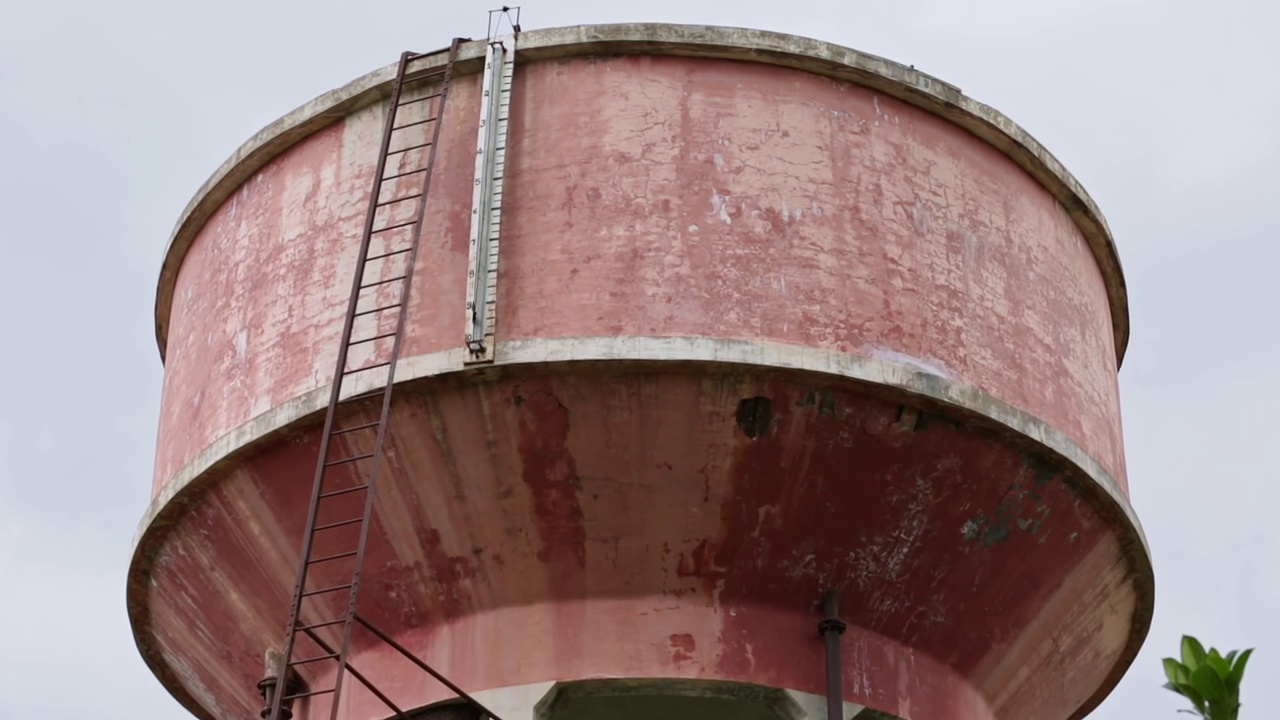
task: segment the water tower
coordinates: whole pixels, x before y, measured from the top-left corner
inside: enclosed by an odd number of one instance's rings
[[[160,681],[197,718],[258,718],[266,695],[296,720],[477,717],[560,720],[603,717],[900,718],[911,720],[1065,720],[1087,715],[1125,673],[1147,632],[1154,598],[1149,553],[1127,496],[1116,374],[1128,337],[1126,289],[1112,238],[1095,204],[1060,163],[1014,122],[944,82],[900,64],[815,40],[732,28],[641,24],[503,31],[375,71],[306,104],[252,136],[201,188],[179,219],[160,270],[155,323],[165,371],[153,496],[136,540],[127,592],[137,646]]]

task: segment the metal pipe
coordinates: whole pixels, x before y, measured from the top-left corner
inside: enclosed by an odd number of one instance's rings
[[[819,632],[824,639],[826,664],[827,706],[827,720],[843,720],[843,688],[840,649],[840,636],[846,629],[846,623],[839,618],[839,592],[832,589],[825,592],[822,599],[822,610],[823,618],[819,623]]]
[[[280,681],[280,676],[281,657],[278,651],[269,649],[265,652],[264,661],[265,673],[263,679],[256,685],[265,703],[260,713],[260,717],[265,720],[270,717],[277,693],[282,696],[291,692],[290,688],[298,683],[285,683]],[[281,704],[278,717],[282,720],[292,720],[291,702],[286,701]]]

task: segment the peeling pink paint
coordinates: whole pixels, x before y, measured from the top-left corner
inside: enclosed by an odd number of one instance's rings
[[[1054,198],[1000,152],[945,120],[862,88],[775,67],[707,60],[623,57],[522,64],[514,92],[500,285],[499,339],[644,335],[763,339],[855,353],[877,348],[948,367],[958,378],[1051,423],[1089,451],[1124,486],[1113,342],[1105,290],[1093,256]],[[254,415],[328,381],[382,115],[368,108],[298,143],[265,167],[207,222],[183,264],[173,304],[155,485],[157,489],[199,450]],[[462,343],[457,308],[464,296],[470,184],[448,180],[472,175],[476,78],[468,75],[455,86],[442,128],[443,137],[418,269],[407,355],[439,351]]]

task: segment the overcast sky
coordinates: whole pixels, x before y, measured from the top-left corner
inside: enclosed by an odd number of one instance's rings
[[[199,3],[168,0],[0,0],[0,296],[4,314],[0,371],[0,717],[159,720],[188,718],[146,669],[133,645],[124,607],[124,581],[133,531],[147,504],[162,370],[153,339],[152,304],[161,251],[178,214],[198,186],[248,135],[312,97],[396,59],[401,50],[442,48],[453,35],[483,37],[488,3],[227,0]],[[1259,646],[1244,688],[1244,720],[1280,713],[1280,562],[1275,455],[1280,385],[1264,377],[1280,365],[1277,189],[1280,47],[1280,3],[1243,0],[1037,3],[1026,0],[950,2],[651,0],[627,3],[544,0],[525,4],[524,28],[626,21],[721,24],[767,29],[819,38],[915,65],[1010,115],[1058,156],[1095,197],[1113,228],[1131,292],[1132,344],[1120,376],[1132,498],[1153,550],[1158,592],[1154,625],[1142,655],[1116,691],[1092,717],[1108,720],[1173,717],[1182,701],[1163,689],[1159,658],[1176,652],[1180,633],[1190,632],[1219,647]]]

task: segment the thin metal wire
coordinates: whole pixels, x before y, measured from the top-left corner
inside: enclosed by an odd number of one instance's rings
[[[486,39],[490,40],[500,33],[504,18],[514,34],[520,32],[520,6],[502,6],[501,8],[490,10],[486,32]],[[514,18],[511,16],[514,11]]]

